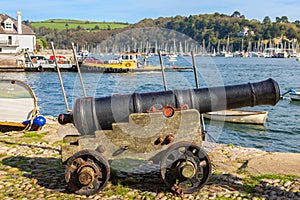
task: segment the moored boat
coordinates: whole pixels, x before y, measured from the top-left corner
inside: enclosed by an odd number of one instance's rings
[[[47,122],[43,116],[39,116],[39,111],[37,103],[37,100],[33,91],[26,83],[18,80],[9,80],[3,79],[5,80],[0,80],[0,132],[13,131],[17,131],[26,129],[27,130],[39,130]]]
[[[80,70],[83,72],[92,72],[111,73],[121,73],[132,72],[136,69],[138,68],[142,68],[145,63],[140,62],[140,59],[142,55],[140,53],[132,52],[125,52],[120,54],[120,55],[117,59],[101,60],[91,57],[93,58],[86,58],[82,63],[80,66]],[[145,62],[145,58],[144,61]]]
[[[193,68],[189,67],[172,66],[168,66],[170,67],[165,67],[165,71],[168,72],[192,72],[193,70]]]
[[[111,73],[116,73],[139,72],[157,72],[161,71],[161,66],[156,65],[158,66],[149,65],[147,62],[147,56],[142,54],[138,52],[124,52],[120,54],[120,55],[117,59],[103,60],[98,59],[93,57],[86,58],[82,64],[80,66],[80,70],[83,72],[90,72]],[[170,72],[177,72],[190,71],[193,69],[190,67],[185,67],[175,66],[171,66],[165,67],[165,71]]]
[[[27,71],[43,72],[44,71],[56,71],[56,63],[54,62],[54,58],[52,58],[53,60],[48,59],[46,56],[40,55],[36,55],[25,52],[24,56],[25,56],[24,70]],[[61,71],[76,71],[76,67],[75,64],[74,64],[64,57],[56,57],[56,58],[58,61],[58,66]]]
[[[218,121],[222,121],[236,123],[255,124],[263,124],[266,122],[268,113],[267,111],[259,111],[241,110],[223,110],[219,111],[215,111],[206,113],[203,113],[203,117],[209,119]]]
[[[291,100],[298,101],[300,101],[300,92],[298,92],[294,89],[290,89],[289,93]]]

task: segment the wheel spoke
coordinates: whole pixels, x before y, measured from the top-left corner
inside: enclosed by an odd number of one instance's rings
[[[81,165],[85,163],[85,161],[80,157],[78,158],[77,158],[72,162],[72,166],[77,167],[77,168]]]
[[[201,182],[201,178],[198,177],[198,173],[197,175],[190,179],[190,180],[193,184],[194,185],[200,184]]]

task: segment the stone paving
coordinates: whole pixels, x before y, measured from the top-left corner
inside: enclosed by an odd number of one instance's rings
[[[19,132],[0,133],[0,199],[20,199],[24,200],[29,199],[143,199],[147,200],[156,199],[221,199],[236,199],[240,200],[249,199],[264,199],[275,200],[287,199],[300,200],[300,175],[296,176],[299,171],[299,154],[287,154],[285,158],[282,153],[280,158],[282,162],[277,166],[282,169],[286,164],[291,168],[284,171],[287,173],[276,173],[276,165],[271,162],[272,167],[269,167],[270,171],[260,171],[260,169],[255,169],[253,162],[257,159],[263,158],[272,154],[255,149],[246,148],[227,145],[221,145],[208,143],[204,143],[204,147],[208,151],[213,164],[213,174],[207,185],[204,186],[199,192],[191,194],[175,195],[168,190],[160,178],[159,170],[159,166],[152,165],[147,163],[141,166],[140,170],[145,173],[135,173],[125,170],[114,173],[106,187],[102,191],[95,195],[91,196],[86,196],[73,194],[68,191],[64,178],[64,167],[61,163],[60,156],[60,149],[62,132],[71,132],[75,130],[70,127],[60,127],[54,119],[40,132],[27,133]],[[265,160],[258,160],[257,165],[259,166]],[[287,157],[292,157],[296,159],[294,163]],[[255,173],[249,174],[249,168]],[[266,168],[267,162],[261,167]],[[294,175],[286,175],[295,172]],[[266,174],[278,174],[276,175],[264,175]],[[276,160],[276,155],[272,158]]]

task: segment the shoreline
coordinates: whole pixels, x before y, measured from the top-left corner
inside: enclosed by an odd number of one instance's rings
[[[299,168],[300,158],[300,153],[290,153],[268,152],[253,148],[248,148],[237,146],[204,142],[203,146],[208,153],[213,165],[213,174],[207,184],[198,192],[191,194],[184,194],[180,197],[169,192],[159,178],[159,172],[145,178],[144,175],[136,175],[128,177],[113,175],[107,185],[98,194],[90,196],[78,195],[69,193],[64,178],[64,167],[61,163],[60,154],[60,147],[62,144],[62,138],[67,134],[76,134],[76,130],[73,125],[59,125],[55,117],[47,117],[47,123],[40,132],[9,132],[0,134],[0,199],[80,199],[84,198],[99,199],[216,199],[267,199],[274,198],[300,200],[300,172]],[[254,177],[262,177],[258,180],[251,179]]]

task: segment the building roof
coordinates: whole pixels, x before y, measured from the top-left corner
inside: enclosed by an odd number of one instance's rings
[[[18,24],[17,20],[5,14],[0,14],[0,34],[18,34],[17,25]],[[35,35],[35,34],[31,28],[29,26],[22,24],[22,34],[25,35]],[[13,24],[13,30],[11,31],[6,31],[4,28],[4,22],[8,19],[12,20]]]

